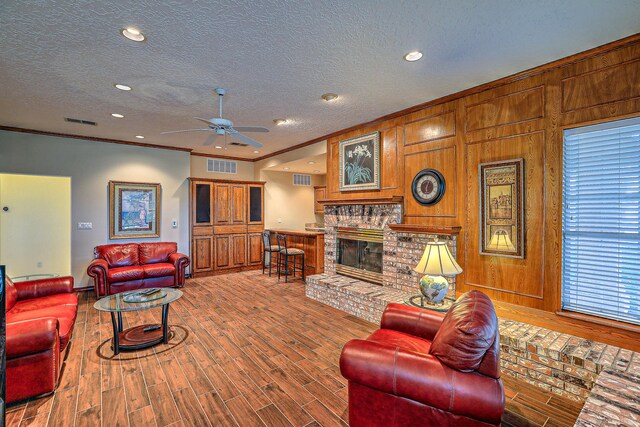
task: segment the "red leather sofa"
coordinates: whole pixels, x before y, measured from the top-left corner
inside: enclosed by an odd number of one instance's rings
[[[185,271],[190,262],[188,256],[177,252],[177,244],[173,242],[155,242],[151,243],[143,243],[113,244],[97,246],[94,250],[94,259],[88,267],[87,272],[94,280],[94,287],[97,298],[133,289],[160,287],[183,287],[185,280]]]
[[[398,304],[389,304],[383,313],[381,328],[364,340],[350,340],[343,349],[340,361],[341,374],[348,380],[349,410],[350,427],[371,426],[499,426],[504,412],[504,391],[500,376],[499,351],[499,337],[496,314],[490,299],[480,291],[471,291],[460,297],[446,314]]]
[[[7,277],[6,282],[6,399],[9,403],[52,392],[56,388],[64,353],[68,346],[72,333],[77,313],[78,299],[73,290],[73,277],[62,277],[14,283]]]

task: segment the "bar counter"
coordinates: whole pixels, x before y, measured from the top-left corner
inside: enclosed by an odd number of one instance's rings
[[[314,231],[310,231],[295,229],[270,229],[272,236],[272,244],[277,244],[275,237],[275,233],[287,235],[287,245],[292,248],[302,249],[305,254],[305,275],[319,274],[324,272],[324,232]],[[302,265],[298,260],[296,269]]]

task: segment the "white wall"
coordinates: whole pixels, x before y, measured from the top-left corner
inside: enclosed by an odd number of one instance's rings
[[[255,179],[265,181],[265,228],[304,229],[305,223],[312,223],[319,220],[314,213],[314,185],[324,185],[326,178],[322,175],[312,175],[312,187],[306,187],[294,186],[292,173],[275,171],[267,169],[273,166],[303,158],[311,157],[322,154],[327,152],[326,140],[272,157],[255,163]],[[283,222],[278,222],[279,218]]]
[[[190,173],[190,155],[186,152],[107,143],[76,139],[4,131],[0,131],[0,173],[12,173],[61,176],[71,176],[72,225],[71,230],[71,270],[76,282],[76,288],[91,285],[85,269],[93,257],[93,248],[97,245],[109,243],[121,243],[133,241],[177,241],[180,252],[189,254],[188,209],[188,177]],[[162,184],[160,239],[138,239],[110,241],[108,227],[108,184],[110,180],[156,183]],[[77,230],[77,222],[93,222],[93,230]],[[178,227],[173,229],[170,222],[175,218],[178,222]]]

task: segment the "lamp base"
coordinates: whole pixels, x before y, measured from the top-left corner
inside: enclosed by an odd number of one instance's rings
[[[421,293],[425,298],[427,304],[432,304],[434,305],[441,304],[443,300],[446,296],[448,291],[449,285],[448,281],[443,276],[434,276],[426,275],[421,278],[419,285]]]

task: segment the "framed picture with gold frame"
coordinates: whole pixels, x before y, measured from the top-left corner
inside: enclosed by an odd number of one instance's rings
[[[490,255],[517,258],[524,258],[524,213],[523,158],[484,163],[479,165],[480,237],[480,254],[485,255]]]
[[[380,190],[380,141],[379,132],[375,132],[346,140],[340,141],[339,146],[339,187],[340,191],[375,190]]]
[[[160,228],[161,185],[152,183],[138,183],[114,181],[109,181],[109,223],[110,239],[147,238],[153,238],[160,237]]]

